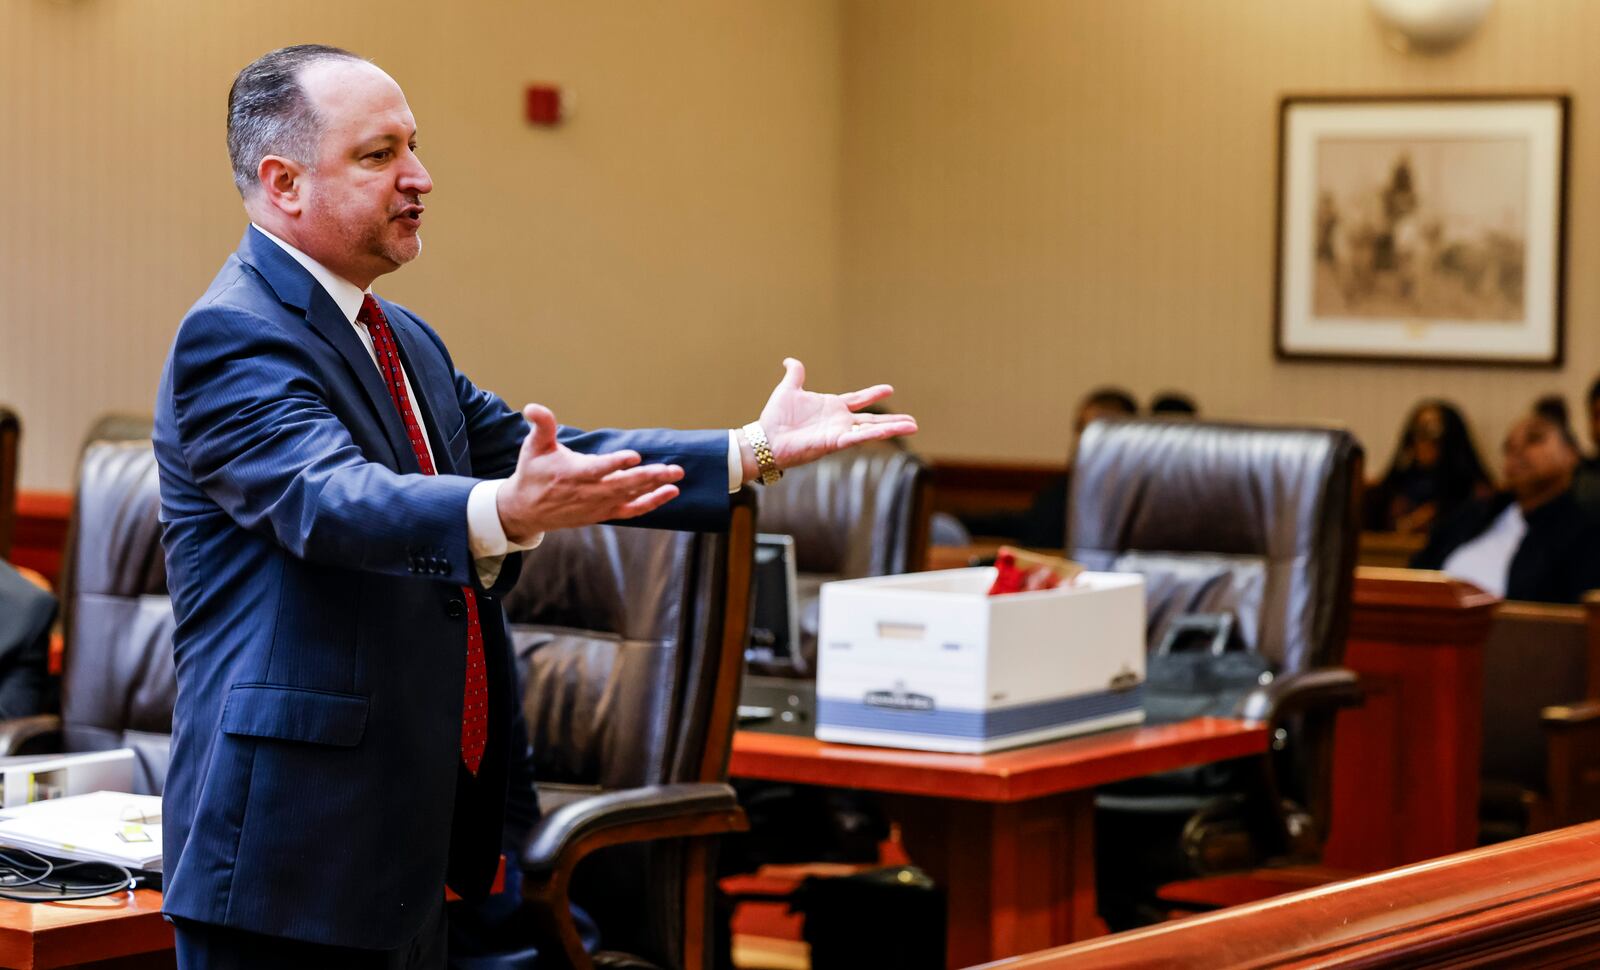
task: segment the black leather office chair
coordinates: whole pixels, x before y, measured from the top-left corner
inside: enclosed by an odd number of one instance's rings
[[[521,858],[527,896],[548,938],[559,939],[537,966],[589,966],[566,903],[569,895],[598,923],[604,949],[593,965],[696,970],[708,964],[713,836],[746,827],[727,777],[744,649],[748,639],[754,515],[749,493],[740,493],[728,533],[694,534],[598,526],[552,533],[527,557],[518,583],[504,600],[524,678],[523,710],[530,729],[539,803],[543,813]]]
[[[166,774],[175,688],[171,643],[174,624],[160,539],[157,467],[149,440],[91,440],[82,453],[62,591],[65,647],[63,657],[60,715],[43,715],[0,722],[0,752],[11,754],[132,748],[136,753],[135,787],[140,793],[160,793]]]
[[[919,457],[894,443],[881,443],[847,450],[785,473],[783,481],[759,494],[758,531],[792,535],[795,543],[801,651],[805,667],[800,673],[814,677],[821,587],[825,582],[922,570],[927,554],[930,512],[927,468]]]
[[[20,421],[13,411],[0,406],[0,559],[9,559],[14,536],[16,509],[16,485],[20,436]]]
[[[1234,713],[1268,725],[1273,749],[1262,759],[1145,779],[1106,790],[1096,799],[1102,910],[1115,929],[1137,920],[1132,914],[1165,882],[1197,875],[1315,859],[1325,841],[1329,810],[1334,713],[1360,700],[1355,674],[1340,667],[1347,633],[1356,550],[1362,451],[1347,431],[1151,420],[1095,422],[1085,432],[1078,449],[1068,547],[1072,556],[1092,569],[1139,572],[1146,577],[1149,644],[1157,644],[1177,617],[1195,612],[1230,615],[1241,646],[1257,653],[1267,668],[1258,687],[1242,693]]]

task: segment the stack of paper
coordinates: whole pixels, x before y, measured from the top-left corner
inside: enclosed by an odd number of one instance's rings
[[[0,810],[0,846],[12,846],[31,850],[42,855],[84,861],[106,862],[141,869],[160,870],[162,854],[161,797],[105,791],[98,792],[37,802]]]

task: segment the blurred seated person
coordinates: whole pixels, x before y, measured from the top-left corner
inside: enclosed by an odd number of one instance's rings
[[[1533,404],[1534,413],[1544,417],[1551,422],[1567,430],[1573,441],[1574,449],[1579,452],[1579,466],[1582,466],[1582,456],[1575,439],[1570,432],[1571,427],[1569,410],[1565,401],[1559,394],[1549,394],[1539,397]]]
[[[1579,460],[1577,444],[1569,429],[1545,409],[1532,411],[1514,424],[1504,440],[1502,475],[1507,491],[1489,497],[1470,501],[1454,513],[1438,521],[1425,548],[1411,561],[1414,568],[1439,569],[1505,599],[1550,602],[1577,602],[1585,591],[1600,584],[1600,533],[1579,508],[1572,493],[1573,476]]]
[[[1150,407],[1150,415],[1173,418],[1198,418],[1198,407],[1191,397],[1181,392],[1170,391],[1160,393],[1153,398]]]
[[[1591,455],[1583,459],[1582,466],[1589,469],[1600,470],[1600,377],[1597,377],[1590,386],[1587,397],[1587,409],[1589,441],[1594,451]]]
[[[1061,548],[1065,542],[1068,500],[1070,489],[1072,458],[1070,453],[1063,473],[1048,480],[1035,495],[1029,509],[1023,513],[1011,512],[963,517],[968,529],[975,535],[1012,539],[1025,546],[1040,548]],[[1090,423],[1101,418],[1137,416],[1138,404],[1129,392],[1116,387],[1102,387],[1085,396],[1079,404],[1073,425],[1075,450],[1077,438]]]
[[[1583,511],[1592,518],[1600,519],[1600,378],[1596,378],[1589,388],[1587,399],[1587,407],[1589,442],[1594,451],[1588,456],[1581,459],[1574,481],[1574,495]]]
[[[1434,398],[1420,402],[1409,415],[1384,479],[1365,494],[1364,528],[1381,532],[1424,533],[1471,500],[1489,496],[1494,491],[1464,420],[1454,405]]]
[[[55,706],[55,686],[48,673],[50,632],[57,613],[57,600],[50,592],[38,586],[33,574],[28,575],[0,559],[0,719],[17,718],[41,713]]]

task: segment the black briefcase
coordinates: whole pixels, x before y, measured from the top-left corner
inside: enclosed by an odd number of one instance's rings
[[[869,967],[878,970],[938,970],[945,965],[946,892],[916,867],[904,866],[865,871],[845,877],[808,877],[793,894],[790,908],[805,915],[803,937],[809,946],[812,970],[855,970]]]

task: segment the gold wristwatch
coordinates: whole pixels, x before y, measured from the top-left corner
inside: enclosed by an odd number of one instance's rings
[[[764,485],[772,485],[781,479],[783,472],[778,466],[764,430],[759,423],[753,422],[742,427],[742,433],[750,444],[755,454],[759,472],[757,480]]]

